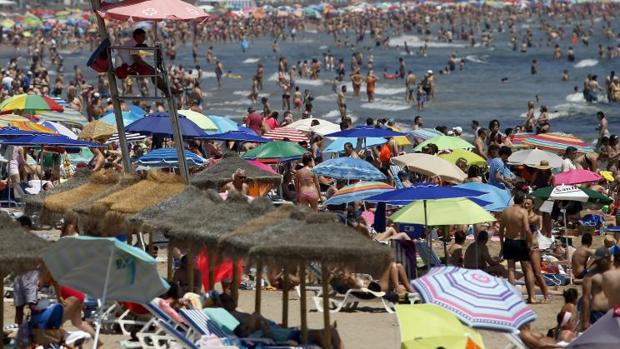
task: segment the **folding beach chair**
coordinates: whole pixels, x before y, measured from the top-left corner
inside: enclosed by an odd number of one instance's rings
[[[165,349],[167,343],[171,338],[159,325],[160,322],[164,322],[175,328],[185,332],[188,332],[187,328],[173,319],[159,307],[160,298],[156,298],[150,302],[142,305],[148,310],[152,317],[136,334],[141,347],[147,349]]]
[[[163,331],[169,335],[171,340],[175,342],[177,347],[188,349],[200,349],[200,346],[195,342],[188,338],[187,336],[172,325],[165,321],[157,320],[156,323]],[[214,346],[214,348],[223,349],[239,349],[239,346]],[[174,347],[167,343],[168,348]]]
[[[417,251],[415,242],[410,240],[393,240],[393,239],[389,241],[389,244],[392,249],[396,262],[402,264],[405,269],[407,276],[410,280],[417,278]]]
[[[415,244],[417,252],[420,256],[429,270],[431,267],[441,266],[442,264],[440,259],[435,252],[431,249],[426,241],[419,240],[415,240]]]

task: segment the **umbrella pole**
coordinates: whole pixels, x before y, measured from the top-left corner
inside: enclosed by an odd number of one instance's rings
[[[3,347],[4,339],[4,329],[3,331],[4,325],[4,273],[0,273],[0,297],[2,297],[2,299],[0,302],[0,349],[4,348]]]
[[[448,230],[448,226],[444,226],[443,229],[443,243],[445,262],[444,260],[444,265],[448,266],[448,251],[447,246]]]
[[[186,254],[186,258],[187,276],[188,282],[189,292],[194,292],[195,281],[194,268],[194,257],[190,247],[187,252]]]
[[[169,240],[167,251],[167,279],[168,281],[172,281],[173,277],[173,263],[174,257],[172,244],[171,244]]]
[[[301,328],[301,343],[306,344],[308,339],[307,318],[306,290],[306,268],[305,263],[300,263],[299,266],[300,288],[300,306]]]
[[[263,263],[261,258],[259,258],[257,262],[256,268],[255,289],[255,312],[260,315],[261,311],[261,299],[262,279],[262,275]]]
[[[427,232],[427,239],[429,250],[427,258],[428,263],[428,270],[430,271],[433,252],[432,249],[432,230],[429,232],[426,231],[428,230],[427,205],[427,200],[423,200],[424,216],[424,228],[425,232]]]
[[[322,271],[321,270],[322,275],[321,279],[322,283],[323,314],[324,324],[324,349],[332,349],[331,342],[330,314],[329,295],[328,291],[329,281],[329,271],[326,264],[323,262],[321,267]]]
[[[121,108],[116,78],[112,69],[112,65],[110,60],[107,73],[107,77],[112,100],[119,139],[120,146],[122,154],[122,160],[123,168],[125,173],[131,173],[128,148]],[[92,10],[97,19],[99,35],[102,40],[109,39],[109,35],[105,25],[105,21],[103,19],[97,12],[101,5],[101,0],[90,0]],[[108,50],[108,54],[110,54],[110,50]]]
[[[288,316],[289,300],[288,296],[289,288],[289,277],[288,268],[285,266],[283,269],[283,273],[282,296],[282,300],[283,304],[282,311],[282,326],[287,329],[288,326]]]
[[[95,337],[93,343],[93,349],[97,349],[97,345],[99,338],[101,327],[103,313],[106,300],[107,296],[108,286],[110,275],[114,259],[115,251],[113,249],[109,258],[105,277],[103,293],[98,317],[97,316]]]
[[[238,265],[239,261],[237,256],[234,256],[232,260],[232,278],[231,291],[231,295],[236,305],[238,304],[239,288],[239,279],[238,275],[239,271]]]

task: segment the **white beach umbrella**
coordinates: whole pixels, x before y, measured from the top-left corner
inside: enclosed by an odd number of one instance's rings
[[[556,154],[546,151],[538,149],[528,149],[515,152],[508,158],[509,163],[515,165],[524,165],[528,166],[533,167],[540,165],[541,161],[548,161],[550,168],[557,168],[561,167],[562,163],[562,158]]]

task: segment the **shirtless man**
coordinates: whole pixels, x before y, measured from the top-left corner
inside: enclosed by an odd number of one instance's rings
[[[414,102],[415,100],[416,81],[416,77],[414,73],[410,70],[407,75],[406,78],[405,83],[407,92],[406,101],[409,102]]]
[[[588,272],[584,278],[582,286],[582,295],[583,304],[581,312],[581,321],[582,329],[586,330],[606,313],[610,308],[608,299],[603,289],[603,275],[611,268],[611,256],[608,248],[604,247],[600,247],[595,251],[594,256],[596,263],[596,267],[592,270]]]
[[[247,178],[244,170],[238,168],[234,173],[232,177],[233,180],[224,185],[223,190],[228,192],[237,191],[245,195],[248,195],[249,186],[245,181]]]
[[[608,125],[608,121],[605,115],[602,111],[598,111],[597,114],[597,119],[599,120],[599,124],[597,128],[599,132],[599,144],[601,143],[601,139],[604,137],[609,137],[610,133],[609,132]]]
[[[530,245],[532,241],[532,233],[529,227],[528,212],[523,206],[525,199],[525,193],[518,191],[514,197],[514,205],[504,210],[501,215],[501,220],[499,234],[502,249],[500,254],[508,261],[508,278],[511,284],[515,284],[515,266],[517,261],[521,262],[521,266],[524,273],[529,303],[534,303],[534,277],[529,255]]]
[[[573,254],[571,262],[572,269],[573,275],[576,279],[580,280],[584,278],[587,272],[588,259],[592,256],[594,252],[591,248],[592,242],[592,235],[586,232],[582,235],[581,240],[581,246],[578,247]]]
[[[486,129],[480,128],[477,131],[476,137],[474,141],[474,145],[475,147],[473,151],[477,154],[482,157],[486,160],[487,158],[487,153],[485,150],[486,141],[488,134]]]
[[[620,253],[616,252],[613,256],[614,259],[613,268],[603,273],[603,280],[602,284],[603,286],[603,290],[608,300],[609,306],[614,307],[620,306]]]
[[[346,99],[345,95],[347,91],[346,86],[347,85],[343,85],[337,95],[337,103],[339,110],[341,118],[343,120],[346,116],[347,108],[346,103]]]

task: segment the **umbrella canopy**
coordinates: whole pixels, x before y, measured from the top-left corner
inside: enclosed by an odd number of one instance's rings
[[[617,309],[611,309],[602,317],[598,320],[590,327],[570,343],[567,348],[582,349],[604,349],[616,347],[620,341],[620,316],[616,315]]]
[[[485,159],[477,154],[467,150],[463,149],[455,149],[449,152],[445,152],[438,155],[441,158],[450,162],[454,164],[461,158],[466,160],[469,166],[474,165],[481,167],[485,167],[487,163]]]
[[[12,137],[27,136],[31,136],[36,134],[35,132],[25,131],[23,131],[15,127],[7,126],[8,127],[4,127],[0,128],[0,138]]]
[[[501,189],[495,186],[483,183],[474,182],[470,182],[457,185],[456,187],[460,188],[469,189],[486,193],[476,198],[486,201],[491,203],[482,207],[488,211],[497,212],[502,211],[509,206],[509,203],[511,199],[511,193],[507,190]]]
[[[0,103],[0,113],[16,112],[20,112],[28,114],[33,114],[38,111],[54,111],[61,112],[65,109],[47,96],[32,95],[24,94],[20,94],[9,98]]]
[[[329,159],[315,166],[312,170],[317,175],[346,180],[385,180],[386,178],[384,174],[371,164],[368,162],[357,158],[345,157],[341,157],[339,158]]]
[[[114,126],[102,120],[95,120],[85,125],[82,131],[79,135],[80,140],[81,139],[104,140],[110,137],[117,132],[116,126]]]
[[[604,204],[611,204],[614,200],[596,191],[586,188],[582,188],[574,186],[563,185],[563,186],[541,188],[534,191],[531,195],[542,200],[549,200],[558,201],[562,200],[571,201],[586,202]]]
[[[156,268],[157,261],[144,251],[134,247],[115,238],[100,238],[84,236],[77,237],[65,237],[60,239],[42,255],[47,267],[56,281],[61,284],[74,288],[98,299],[105,298],[109,300],[147,303],[167,290],[169,286],[159,275]]]
[[[0,238],[2,242],[0,245],[0,276],[5,276],[12,272],[20,272],[30,270],[36,268],[41,259],[41,252],[51,244],[28,231],[15,221],[7,213],[3,212],[0,215]]]
[[[421,185],[408,188],[399,189],[369,197],[364,201],[371,202],[384,202],[393,205],[406,205],[414,201],[469,197],[471,198],[479,196],[484,194],[484,192],[468,189],[452,187],[439,187],[435,185]]]
[[[149,135],[168,137],[173,137],[173,132],[170,117],[168,113],[162,112],[148,114],[144,117],[132,123],[125,127],[125,132],[132,132]],[[197,125],[188,119],[180,116],[178,119],[183,137],[193,138],[206,136],[206,133]]]
[[[224,116],[210,115],[208,115],[208,117],[217,127],[217,132],[221,133],[231,131],[238,131],[242,129],[237,124],[237,123],[228,117]]]
[[[190,183],[202,189],[206,189],[210,188],[219,189],[222,185],[231,181],[233,173],[238,169],[242,169],[245,173],[247,180],[252,181],[263,181],[278,184],[281,182],[281,176],[261,169],[253,165],[249,162],[240,158],[235,154],[231,153],[227,153],[218,163],[190,176]]]
[[[540,165],[542,161],[547,161],[551,168],[558,168],[562,166],[562,158],[554,153],[538,149],[525,149],[512,153],[508,160],[509,164],[520,165],[525,165],[531,167],[536,167]]]
[[[37,123],[29,121],[20,121],[14,120],[16,121],[8,121],[8,126],[16,128],[22,131],[26,131],[35,134],[52,134],[56,133],[56,131]],[[7,119],[0,116],[0,122]]]
[[[421,153],[411,153],[391,158],[391,161],[395,164],[402,167],[406,167],[411,171],[430,177],[438,176],[444,181],[460,183],[468,176],[463,171],[454,164],[448,161],[432,155]]]
[[[140,165],[154,167],[178,167],[178,158],[176,149],[172,148],[160,148],[151,151],[145,155],[138,159],[137,163]],[[190,166],[198,167],[206,165],[208,161],[200,156],[187,150],[184,150],[186,161],[186,163]]]
[[[138,120],[144,116],[144,114],[138,114],[131,111],[123,111],[122,113],[123,125],[128,125]],[[115,113],[113,112],[109,112],[99,119],[99,120],[108,124],[117,127]]]
[[[103,145],[86,141],[74,140],[65,136],[59,135],[35,134],[35,135],[16,137],[8,138],[0,141],[4,144],[28,146],[45,146],[68,147],[102,147]]]
[[[212,134],[209,134],[203,138],[205,139],[218,140],[234,141],[241,142],[264,143],[271,142],[271,139],[266,138],[245,132],[241,131],[228,131],[228,132]]]
[[[286,160],[299,159],[307,150],[295,143],[283,141],[275,141],[267,143],[261,145],[256,148],[250,150],[241,157],[249,160],[254,159],[275,159],[284,161]]]
[[[371,127],[357,127],[349,129],[324,135],[327,137],[344,137],[355,138],[378,137],[388,137],[386,138],[401,136],[405,136],[404,133],[397,132],[387,129]]]
[[[491,222],[496,220],[493,215],[472,201],[466,198],[455,198],[451,199],[430,200],[423,202],[417,201],[406,206],[390,216],[391,220],[398,223],[417,224],[421,224],[427,226],[438,226],[458,224],[474,224],[487,222]]]
[[[587,183],[599,182],[602,178],[598,173],[587,170],[580,169],[577,169],[557,174],[553,178],[554,185],[571,185]]]
[[[412,282],[412,286],[418,291],[425,302],[440,306],[450,311],[466,324],[472,327],[513,332],[523,325],[536,319],[536,314],[524,303],[520,292],[511,285],[508,280],[492,276],[480,270],[459,268],[450,266],[433,268],[430,272]]]
[[[160,21],[164,20],[179,21],[203,21],[209,17],[202,9],[181,0],[128,0],[118,3],[103,3],[101,7],[97,12],[104,18],[122,21]]]
[[[71,130],[65,126],[59,123],[55,122],[48,121],[44,121],[39,124],[49,129],[54,131],[59,134],[75,140],[79,137]]]
[[[332,139],[330,143],[321,151],[324,153],[340,153],[344,152],[344,145],[347,143],[351,143],[355,149],[357,142],[357,138],[343,137]],[[383,144],[387,142],[387,138],[375,137],[368,137],[364,138],[363,145],[367,148],[377,145]]]
[[[323,136],[327,134],[328,134],[340,131],[340,126],[336,124],[323,122],[321,124],[317,125],[311,127],[309,132]]]
[[[443,135],[431,138],[421,143],[414,148],[415,151],[420,151],[429,144],[435,144],[438,148],[439,151],[447,150],[460,149],[470,149],[474,148],[474,146],[460,137]]]
[[[381,182],[366,182],[362,181],[357,183],[345,186],[334,193],[325,203],[325,205],[338,205],[353,202],[357,202],[362,201],[369,197],[394,190],[394,188],[388,184]]]
[[[334,131],[326,133],[331,133],[336,132],[340,130],[340,126],[332,122],[325,120],[317,118],[304,118],[306,119],[301,119],[294,122],[284,127],[286,128],[290,128],[305,132],[317,132],[313,130],[318,126],[322,126],[324,131],[330,128]]]
[[[592,147],[582,140],[572,135],[556,133],[548,133],[546,134],[532,135],[522,140],[523,144],[558,153],[563,153],[567,147],[572,146],[576,148],[579,153],[588,153],[593,151]]]
[[[434,348],[457,349],[480,349],[484,348],[484,344],[481,335],[476,331],[462,324],[457,317],[443,308],[433,304],[418,304],[412,305],[406,304],[399,304],[395,306],[401,334],[401,349],[417,349]],[[423,322],[424,326],[418,325]]]
[[[178,110],[178,114],[185,117],[197,125],[203,130],[205,131],[218,132],[219,130],[216,124],[207,116],[195,111],[191,110]]]
[[[65,108],[64,112],[48,111],[40,111],[36,113],[36,116],[40,118],[40,121],[53,121],[66,123],[76,125],[84,125],[88,123],[88,119],[78,111],[69,108]]]
[[[411,131],[411,135],[415,138],[417,139],[426,140],[439,136],[445,135],[441,132],[437,130],[430,128],[422,128],[420,129]]]
[[[287,140],[293,142],[308,142],[309,138],[302,132],[292,128],[276,128],[264,134],[264,137],[275,140]]]

